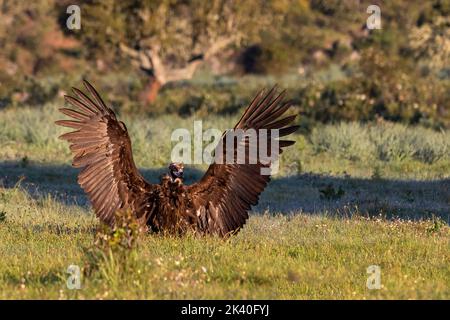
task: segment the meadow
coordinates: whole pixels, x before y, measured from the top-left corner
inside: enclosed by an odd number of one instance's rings
[[[77,170],[72,168],[68,145],[56,137],[66,131],[52,123],[60,117],[55,103],[49,103],[37,108],[8,108],[0,110],[0,257],[0,298],[87,299],[165,299],[169,298],[240,299],[450,299],[450,132],[408,126],[383,121],[364,123],[353,122],[313,126],[312,130],[295,135],[296,144],[283,153],[279,172],[262,195],[259,205],[252,210],[250,220],[239,234],[227,240],[191,235],[177,237],[149,234],[141,235],[132,249],[124,256],[114,251],[105,251],[93,260],[92,253],[97,222],[83,192],[76,183]],[[132,142],[135,161],[146,178],[156,183],[170,161],[172,129],[183,127],[192,130],[193,120],[203,120],[203,128],[231,128],[239,115],[200,115],[195,113],[184,117],[179,115],[140,116],[126,115],[120,117],[127,125]],[[66,287],[68,265],[79,265],[82,271],[81,290],[71,290]],[[367,289],[367,268],[372,265],[381,267],[381,289]],[[200,178],[207,165],[193,165],[186,168],[187,184]]]

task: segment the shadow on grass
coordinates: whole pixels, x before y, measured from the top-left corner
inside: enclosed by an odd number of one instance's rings
[[[439,216],[449,224],[450,218],[450,179],[421,181],[413,180],[365,179],[346,176],[341,177],[317,174],[305,173],[294,175],[274,178],[261,196],[259,204],[252,211],[257,212],[266,212],[287,214],[301,211],[308,214],[325,214],[344,216],[350,216],[358,212],[369,215],[384,215],[388,217],[396,217],[412,219],[420,219]],[[7,188],[13,187],[19,182],[34,196],[39,197],[50,194],[58,200],[67,204],[88,205],[87,197],[77,183],[77,175],[79,170],[67,165],[50,165],[27,163],[19,161],[0,162],[0,184]],[[150,183],[159,183],[160,176],[167,171],[166,167],[155,169],[141,169],[139,170]],[[186,184],[194,183],[202,177],[203,172],[194,168],[186,168],[185,173]]]
[[[4,282],[8,284],[16,286],[25,283],[38,283],[44,285],[60,284],[62,277],[60,270],[53,269],[41,274],[35,274],[37,273],[22,275],[18,274],[14,274],[8,271],[4,273],[2,277]]]

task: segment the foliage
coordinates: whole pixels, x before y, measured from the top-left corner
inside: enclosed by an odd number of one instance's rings
[[[241,299],[448,299],[449,226],[434,219],[414,221],[397,219],[389,220],[380,217],[366,218],[356,211],[349,217],[336,217],[324,212],[318,215],[298,212],[294,215],[266,214],[261,215],[253,214],[241,233],[226,242],[210,237],[163,237],[149,234],[143,235],[141,245],[136,248],[136,256],[127,272],[114,273],[114,268],[107,274],[96,272],[81,277],[81,290],[71,290],[66,287],[68,265],[84,266],[86,261],[83,247],[91,243],[95,221],[90,210],[78,206],[61,204],[56,198],[39,205],[31,200],[23,189],[0,190],[12,195],[4,210],[11,212],[10,219],[0,224],[0,249],[2,256],[0,263],[0,298],[8,299]],[[366,286],[368,265],[378,264],[382,271],[382,289],[369,291]]]
[[[6,221],[7,217],[6,212],[4,211],[0,211],[0,223],[2,223]]]
[[[126,212],[122,212],[124,221],[113,231],[107,228],[102,232],[98,248],[92,245],[98,223],[77,180],[78,169],[70,167],[71,157],[67,144],[56,138],[66,130],[50,124],[61,116],[57,112],[60,103],[40,107],[10,108],[0,110],[0,208],[7,216],[0,224],[0,298],[35,299],[299,299],[448,299],[449,189],[450,160],[448,156],[448,131],[440,133],[428,128],[389,123],[333,124],[315,128],[310,135],[303,133],[295,135],[296,144],[285,151],[280,162],[280,172],[275,175],[260,199],[260,204],[251,211],[249,221],[237,236],[225,241],[212,237],[174,237],[137,232],[136,225]],[[123,114],[118,117],[126,123],[132,140],[134,160],[147,180],[155,184],[170,160],[172,130],[179,127],[191,129],[196,114],[183,117],[172,114],[154,116]],[[383,146],[380,153],[374,147],[372,155],[353,153],[350,161],[346,156],[348,141],[338,142],[343,138],[367,141],[363,145]],[[212,115],[203,122],[204,128],[229,128],[237,122],[239,115]],[[382,268],[382,290],[366,290],[367,267],[375,263]],[[84,271],[80,290],[71,290],[66,287],[68,265],[77,265]],[[187,184],[199,180],[206,166],[192,166],[185,170]],[[320,198],[320,190],[329,185],[331,200]],[[421,154],[438,155],[437,159],[429,161],[415,154],[419,149]],[[328,148],[330,139],[344,147],[334,149]],[[250,91],[262,83],[249,82]],[[20,165],[26,156],[26,166]],[[383,154],[383,160],[378,159],[378,154]],[[446,146],[440,152],[438,145]]]
[[[450,122],[450,100],[449,94],[450,82],[420,75],[413,70],[412,66],[398,58],[389,56],[371,49],[367,49],[363,52],[358,70],[351,70],[352,74],[348,77],[326,83],[320,82],[312,82],[300,90],[294,100],[300,105],[303,114],[307,117],[322,122],[327,122],[343,120],[373,120],[381,117],[391,121],[401,121],[414,124],[419,123],[435,127],[448,126]]]
[[[379,121],[365,123],[340,123],[314,126],[310,131],[304,131],[293,136],[297,143],[283,153],[284,164],[280,170],[293,170],[296,175],[301,166],[301,172],[329,170],[340,172],[354,165],[364,168],[367,178],[372,174],[372,168],[377,165],[383,166],[383,170],[390,170],[391,175],[406,177],[413,173],[418,174],[417,178],[436,176],[448,170],[449,158],[449,130],[436,131],[429,128]],[[52,161],[59,164],[69,164],[71,160],[69,147],[57,137],[65,132],[64,128],[50,124],[62,117],[57,111],[59,104],[46,104],[40,109],[30,108],[0,110],[0,157],[5,161],[13,161],[31,168],[37,163]],[[126,123],[133,146],[133,155],[138,165],[143,167],[165,169],[170,161],[171,149],[174,145],[170,138],[174,128],[186,128],[192,133],[194,120],[203,120],[203,129],[216,128],[223,130],[233,127],[241,114],[223,114],[219,115],[205,112],[205,117],[199,116],[200,110],[190,115],[156,114],[151,115],[122,113],[118,118]],[[303,118],[298,119],[302,124]]]
[[[129,210],[118,210],[115,215],[115,225],[112,227],[104,224],[100,226],[96,234],[94,243],[96,248],[106,251],[110,249],[115,252],[121,252],[131,250],[136,247],[139,239],[139,235],[143,232],[142,227],[136,219],[133,213]]]
[[[267,6],[263,5],[256,1],[237,2],[216,0],[206,3],[202,1],[192,1],[188,3],[180,1],[140,1],[130,0],[118,2],[102,1],[88,1],[84,8],[87,13],[84,21],[85,29],[79,36],[90,45],[92,50],[98,50],[103,54],[108,50],[117,50],[120,43],[124,42],[132,47],[145,45],[145,41],[162,45],[162,49],[165,57],[173,59],[173,63],[183,63],[185,59],[191,57],[210,41],[222,36],[231,36],[232,32],[241,32],[245,30],[255,33],[259,32],[258,25],[271,23]],[[108,26],[106,33],[103,32],[104,26]],[[248,32],[245,36],[254,36]]]
[[[447,132],[436,132],[428,131],[423,128],[410,128],[403,126],[390,123],[381,123],[377,125],[363,126],[356,123],[342,123],[336,126],[327,126],[314,128],[309,138],[315,151],[319,153],[326,151],[344,159],[364,161],[372,160],[391,161],[401,161],[409,159],[414,159],[426,163],[435,163],[442,159],[449,159],[450,151],[450,138]]]
[[[316,122],[332,122],[344,120],[368,121],[381,117],[387,120],[422,124],[436,128],[449,126],[450,118],[447,38],[448,26],[448,0],[406,3],[400,0],[381,4],[383,29],[370,31],[362,28],[367,18],[366,8],[369,2],[284,0],[280,1],[227,1],[217,0],[206,3],[199,1],[86,1],[81,5],[82,29],[77,31],[66,29],[67,7],[72,2],[51,0],[32,4],[18,4],[9,0],[3,0],[0,12],[0,41],[3,49],[0,55],[0,66],[5,72],[0,75],[0,107],[39,106],[50,101],[60,101],[62,94],[84,77],[94,81],[101,90],[108,92],[108,100],[124,112],[171,113],[181,114],[236,113],[257,89],[248,87],[248,80],[242,73],[254,73],[264,76],[260,83],[282,82],[284,77],[291,77],[290,91],[303,116],[304,125],[312,126]],[[150,108],[138,102],[148,80],[148,74],[139,71],[120,48],[121,43],[133,49],[158,47],[161,59],[168,68],[181,68],[195,60],[224,38],[232,39],[199,70],[191,81],[178,82],[163,88]],[[205,75],[218,74],[223,77],[209,77],[211,85],[200,84]],[[341,76],[333,77],[333,70],[338,70]],[[223,82],[225,73],[232,83]]]
[[[128,272],[130,272],[137,258],[136,253],[136,249],[144,233],[144,229],[135,217],[131,210],[118,210],[115,215],[116,224],[112,227],[102,224],[98,227],[94,239],[94,245],[85,249],[85,254],[86,264],[84,269],[84,273],[89,276],[96,272],[100,273],[105,280],[109,282],[112,287],[117,287]]]

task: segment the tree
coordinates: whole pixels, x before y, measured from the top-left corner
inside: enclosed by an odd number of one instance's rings
[[[148,1],[131,0],[116,2],[100,0],[88,2],[83,8],[83,31],[80,36],[87,46],[90,54],[105,53],[105,50],[118,54],[149,75],[149,82],[142,97],[144,101],[148,103],[153,101],[161,87],[175,81],[190,79],[201,64],[215,56],[220,55],[228,47],[240,47],[243,43],[258,40],[261,30],[275,24],[282,15],[274,14],[270,2],[257,1],[213,0],[207,2],[199,0],[185,1],[170,0]]]
[[[432,69],[442,69],[448,67],[450,63],[450,17],[444,17],[438,16],[429,23],[425,23],[412,29],[409,39],[410,39],[410,46],[412,49],[415,57],[421,59]]]

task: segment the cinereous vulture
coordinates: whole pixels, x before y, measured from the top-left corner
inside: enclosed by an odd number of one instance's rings
[[[74,156],[72,166],[82,169],[78,176],[78,182],[87,194],[97,216],[103,222],[113,226],[117,210],[131,210],[139,221],[146,224],[151,231],[181,234],[190,229],[201,234],[215,234],[221,236],[226,236],[237,232],[246,222],[250,208],[258,203],[259,196],[270,180],[270,175],[262,174],[261,168],[270,167],[270,163],[259,161],[240,163],[213,161],[200,181],[191,185],[183,185],[183,163],[170,163],[168,174],[164,175],[159,184],[152,184],[145,180],[138,170],[133,159],[130,139],[125,124],[117,119],[112,109],[107,106],[97,92],[89,82],[83,81],[89,95],[75,88],[73,90],[75,97],[65,95],[65,100],[75,108],[61,108],[60,112],[74,119],[57,121],[56,124],[77,130],[63,134],[60,138],[68,141]],[[267,92],[263,90],[256,96],[247,108],[235,127],[246,132],[250,129],[255,129],[259,137],[259,129],[278,130],[278,137],[286,136],[296,131],[299,126],[289,126],[296,116],[292,115],[285,115],[292,103],[283,101],[284,91],[278,94],[275,87]],[[294,141],[278,139],[280,155],[282,148],[292,145]],[[226,145],[224,133],[219,144]],[[248,137],[243,143],[248,150]],[[272,140],[267,138],[268,149]],[[221,148],[219,152],[225,152],[226,148]]]

